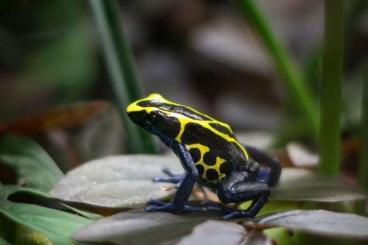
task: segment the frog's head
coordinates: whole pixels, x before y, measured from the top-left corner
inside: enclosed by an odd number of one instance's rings
[[[126,110],[129,117],[134,123],[148,131],[156,135],[169,137],[174,139],[180,130],[180,124],[178,120],[170,110],[165,107],[169,101],[164,98],[160,95],[155,93],[134,102],[129,105]]]

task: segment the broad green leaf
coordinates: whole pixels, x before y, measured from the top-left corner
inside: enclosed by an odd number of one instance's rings
[[[18,177],[18,182],[24,182],[25,186],[38,189],[44,191],[49,191],[63,175],[63,174],[50,156],[36,143],[28,138],[11,135],[6,135],[0,138],[0,162],[4,163],[14,168]]]
[[[73,239],[79,242],[86,243],[100,243],[104,244],[108,243],[119,244],[161,244],[165,242],[171,244],[176,240],[185,235],[189,234],[194,226],[204,221],[209,217],[182,216],[166,213],[157,212],[147,213],[142,210],[133,210],[126,212],[122,212],[106,218],[103,218],[81,229],[73,235]]]
[[[313,234],[337,237],[344,237],[368,240],[368,218],[366,217],[348,213],[341,213],[323,210],[294,210],[292,211],[282,212],[267,216],[259,219],[257,223],[260,225],[277,226],[282,226],[293,230],[302,231]]]
[[[58,210],[67,212],[85,217],[85,218],[94,219],[100,218],[101,216],[96,214],[83,211],[71,206],[66,204],[44,192],[34,189],[21,187],[17,187],[12,193],[8,195],[8,200],[11,201],[21,203],[29,203],[47,207],[51,207]]]
[[[299,235],[298,237],[295,233],[290,232],[290,230],[286,228],[282,227],[274,227],[276,228],[267,229],[263,231],[266,236],[270,239],[274,241],[274,244],[282,244],[293,245],[306,244],[304,243],[300,243],[298,239],[299,239]]]
[[[196,226],[191,234],[182,238],[178,244],[179,245],[205,244],[218,245],[226,244],[233,245],[239,245],[271,245],[272,241],[267,238],[261,231],[257,230],[251,230],[247,231],[244,227],[235,223],[229,222],[210,220]]]
[[[1,237],[0,238],[0,244],[3,245],[10,245],[12,244],[6,241],[6,240]]]
[[[8,200],[9,196],[17,191],[20,187],[8,186],[0,186],[0,214],[19,225],[22,225],[40,233],[44,235],[54,244],[61,245],[68,244],[73,244],[70,238],[72,233],[73,233],[78,229],[92,222],[93,221],[80,216],[32,204],[15,202]]]
[[[22,225],[18,225],[16,229],[15,242],[16,245],[53,245],[51,241],[43,234],[42,233]]]
[[[361,200],[366,198],[366,195],[353,186],[340,179],[321,176],[313,171],[291,168],[283,168],[279,185],[272,189],[271,194],[271,200],[296,201],[332,202],[351,201]]]
[[[159,176],[165,176],[161,169],[169,168],[175,173],[180,173],[183,171],[178,159],[173,157],[150,155],[126,155],[122,156],[116,156],[108,157],[88,162],[69,172],[56,186],[51,192],[51,195],[65,201],[76,203],[82,203],[104,208],[131,208],[144,205],[150,199],[164,198],[169,196],[175,192],[174,185],[166,183],[153,183],[152,178]]]
[[[149,200],[155,198],[164,198],[169,196],[175,192],[175,188],[171,185],[166,183],[153,183],[152,178],[159,176],[165,176],[162,172],[162,168],[168,168],[175,173],[180,173],[183,171],[177,158],[170,156],[144,155],[124,155],[103,158],[89,162],[69,172],[57,185],[51,192],[52,195],[64,201],[92,206],[104,209],[118,209],[131,208],[144,205]],[[279,186],[272,189],[271,200],[334,202],[341,201],[350,201],[364,198],[365,196],[354,188],[344,183],[340,183],[334,180],[321,178],[317,175],[310,171],[298,169],[286,169],[283,169],[283,171]]]

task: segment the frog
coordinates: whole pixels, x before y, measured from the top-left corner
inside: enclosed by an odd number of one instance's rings
[[[154,182],[169,182],[177,185],[176,193],[170,202],[159,200],[150,200],[145,209],[148,212],[163,211],[178,214],[197,212],[210,212],[219,213],[224,219],[241,218],[254,218],[267,202],[271,192],[271,188],[278,184],[282,169],[280,163],[276,158],[253,146],[241,144],[234,135],[232,128],[226,123],[220,121],[191,107],[168,100],[158,93],[153,93],[129,104],[126,109],[127,115],[133,123],[159,138],[164,144],[172,150],[179,159],[185,174],[174,174],[167,169],[163,170],[168,176],[153,178]],[[216,193],[221,203],[208,200],[196,205],[188,202],[195,184],[209,188]],[[233,206],[246,201],[251,201],[250,206],[244,211]]]

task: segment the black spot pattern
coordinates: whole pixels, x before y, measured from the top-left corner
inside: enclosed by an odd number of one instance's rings
[[[210,123],[209,125],[215,129],[221,132],[222,133],[226,134],[232,137],[233,136],[231,132],[230,133],[229,129],[217,123]]]
[[[214,153],[208,152],[204,155],[204,156],[203,160],[205,164],[211,166],[216,164],[216,155],[212,154]]]
[[[225,162],[221,164],[220,167],[220,172],[226,175],[228,175],[232,172],[234,168],[233,164],[232,164],[229,162]]]
[[[234,163],[241,164],[247,160],[243,152],[237,144],[229,141],[214,133],[208,129],[199,124],[195,123],[188,123],[185,127],[184,131],[181,137],[181,143],[188,145],[195,144],[199,143],[206,146],[210,149],[211,154],[219,157],[225,160],[225,161],[229,161]],[[215,162],[210,160],[207,162]],[[206,158],[204,161],[207,164]]]
[[[203,166],[198,164],[197,166],[196,164],[196,167],[198,171],[199,176],[202,176],[204,172],[204,167]]]
[[[208,169],[206,172],[206,176],[207,180],[212,181],[217,180],[219,177],[219,175],[216,170],[212,169]]]
[[[227,141],[219,136],[215,135],[212,131],[203,127],[199,124],[190,122],[186,124],[184,132],[181,138],[182,142],[185,144],[191,144],[200,143],[207,146],[208,146],[211,150],[213,145],[224,143],[226,144]]]
[[[198,162],[200,160],[201,156],[200,150],[196,148],[191,148],[189,151],[189,152],[192,157],[194,162]]]

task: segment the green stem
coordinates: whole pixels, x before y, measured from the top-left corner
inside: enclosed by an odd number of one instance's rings
[[[367,68],[364,72],[363,88],[362,109],[362,117],[361,124],[362,122],[361,135],[361,140],[362,140],[360,153],[361,151],[361,161],[360,161],[358,170],[359,170],[358,176],[359,184],[366,190],[368,190],[368,70]]]
[[[320,144],[320,155],[321,159],[320,164],[320,172],[329,175],[336,175],[339,173],[340,161],[340,123],[342,106],[341,97],[341,84],[343,72],[343,40],[344,18],[344,0],[325,0],[325,24],[323,58],[322,70],[321,89],[321,99],[320,132],[319,136]]]
[[[141,97],[139,85],[135,72],[131,51],[122,30],[121,19],[119,18],[118,5],[116,0],[90,0],[90,2],[97,26],[99,30],[110,77],[111,77],[110,81],[115,95],[115,99],[127,136],[128,148],[130,152],[139,153],[153,153],[155,150],[152,138],[147,134],[133,124],[126,115],[125,109],[129,103]]]
[[[236,6],[238,7],[242,14],[248,21],[260,38],[269,54],[270,54],[282,78],[289,95],[298,110],[302,112],[306,122],[308,122],[311,131],[316,138],[318,134],[318,109],[312,95],[307,86],[303,76],[283,46],[278,41],[274,34],[272,32],[271,28],[263,15],[252,0],[233,0]]]

